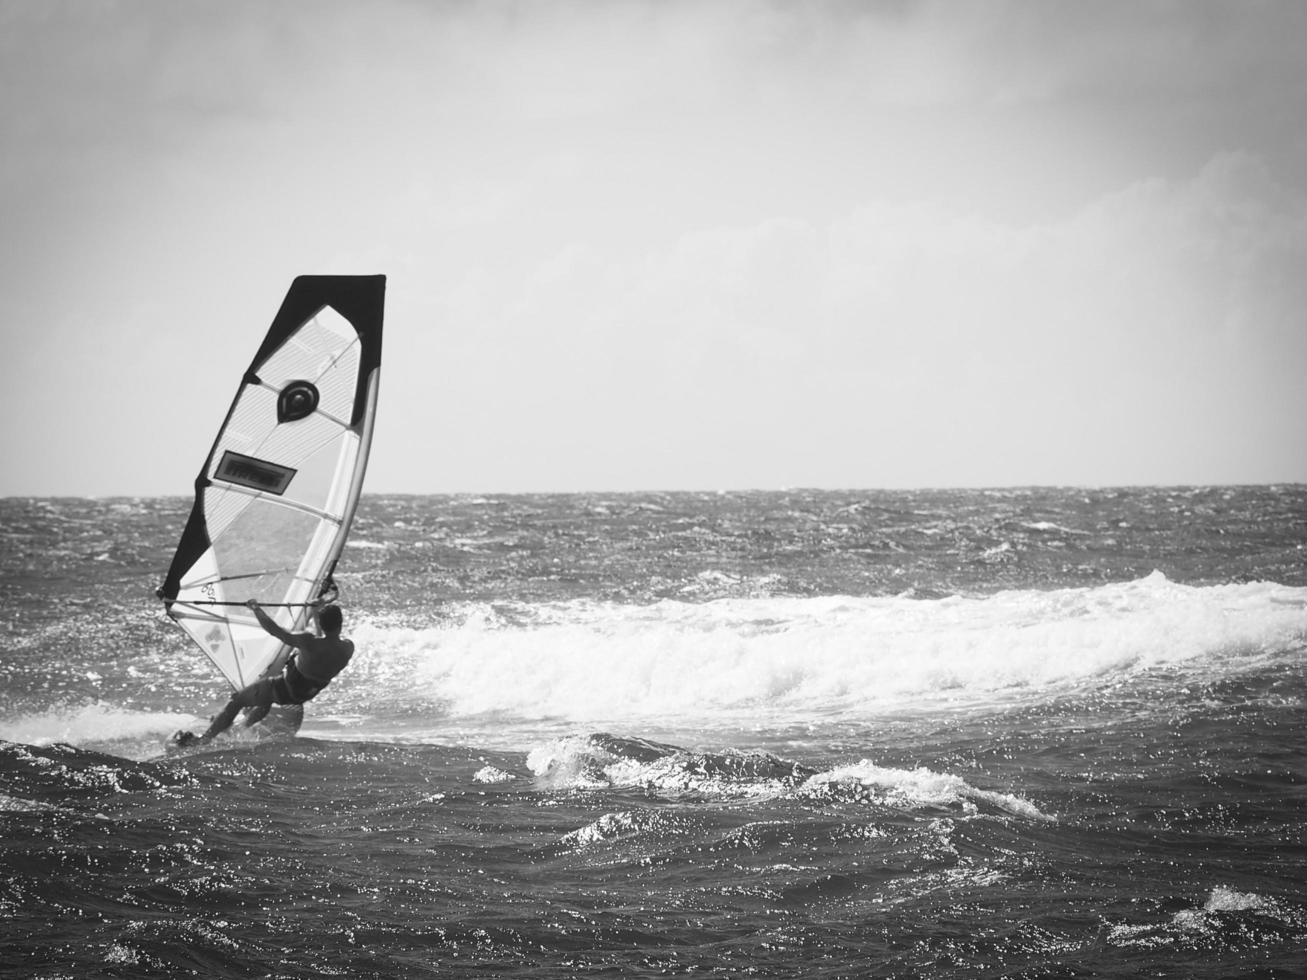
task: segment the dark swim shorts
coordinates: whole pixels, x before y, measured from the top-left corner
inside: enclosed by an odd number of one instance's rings
[[[302,674],[293,659],[287,662],[283,674],[273,680],[273,701],[281,705],[301,704],[310,700],[325,688],[325,684],[319,684]]]

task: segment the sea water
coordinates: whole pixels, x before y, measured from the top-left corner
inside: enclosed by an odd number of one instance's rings
[[[165,757],[161,743],[174,729],[202,727],[227,695],[220,677],[153,600],[190,506],[186,499],[0,499],[0,976],[7,977],[954,977],[1295,977],[1307,974],[1307,714],[1307,487],[491,496],[366,496],[337,576],[356,659],[310,707],[298,738],[278,741],[242,733],[196,753]]]

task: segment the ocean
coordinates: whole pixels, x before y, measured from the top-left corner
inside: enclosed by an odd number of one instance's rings
[[[190,507],[189,499],[2,499],[0,512],[0,978],[596,977],[1291,978],[1307,972],[1307,486],[1207,488],[592,494],[496,496],[366,496],[336,576],[356,660],[313,704],[294,739],[239,734],[194,753],[166,756],[162,743],[177,728],[201,728],[228,694],[221,677],[154,600]]]

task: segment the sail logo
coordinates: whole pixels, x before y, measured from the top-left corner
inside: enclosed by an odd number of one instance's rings
[[[285,492],[297,470],[289,467],[248,456],[228,450],[223,455],[214,473],[215,479],[247,488],[280,496]]]
[[[277,410],[278,422],[282,423],[300,420],[310,415],[316,410],[320,396],[317,387],[310,382],[302,380],[291,381],[278,396]]]

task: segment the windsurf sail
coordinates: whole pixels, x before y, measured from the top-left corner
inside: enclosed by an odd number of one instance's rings
[[[241,383],[195,483],[195,501],[171,567],[158,593],[168,613],[213,661],[235,690],[280,667],[286,647],[260,627],[245,602],[256,599],[280,625],[293,632],[305,629],[315,603],[332,597],[332,573],[344,547],[360,496],[374,427],[380,363],[385,276],[302,276],[295,279]]]

